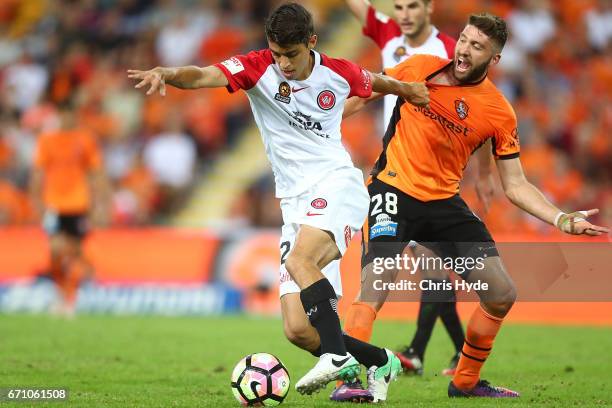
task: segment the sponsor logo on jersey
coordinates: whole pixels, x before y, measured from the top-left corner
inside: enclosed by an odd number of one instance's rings
[[[324,110],[328,110],[332,109],[335,105],[336,101],[336,97],[334,93],[330,90],[325,90],[321,92],[320,92],[317,98],[317,102],[319,107]]]
[[[407,51],[404,45],[397,47],[393,55],[394,59],[398,62],[405,56],[407,55]]]
[[[276,93],[274,99],[281,102],[288,104],[290,103],[291,99],[290,95],[291,93],[291,88],[289,84],[287,82],[283,81],[284,82],[281,82],[278,89],[278,93]]]
[[[397,236],[397,223],[392,221],[388,214],[382,213],[376,216],[376,223],[370,227],[370,240],[379,236]]]
[[[426,117],[430,119],[439,123],[442,127],[450,130],[457,134],[462,134],[467,137],[473,129],[468,128],[468,127],[458,123],[456,123],[449,119],[437,113],[430,109],[426,109],[422,107],[415,107],[414,110],[421,113]]]
[[[363,81],[363,86],[365,90],[368,90],[370,88],[371,84],[371,77],[368,71],[362,68],[361,73]]]
[[[305,89],[310,88],[310,86],[304,86],[306,87],[298,88],[293,88],[291,89],[293,93],[296,93]]]
[[[298,111],[293,111],[291,116],[292,120],[289,121],[289,125],[295,127],[302,129],[311,131],[320,137],[327,139],[331,137],[326,133],[322,133],[322,126],[320,122],[315,121],[311,119],[311,115],[306,115]]]
[[[311,202],[311,206],[316,209],[323,209],[327,207],[327,202],[325,199],[321,198],[316,198]]]
[[[240,60],[235,57],[233,57],[229,59],[222,62],[221,65],[225,66],[232,75],[234,75],[240,72],[244,71],[244,67]]]
[[[458,117],[462,120],[466,119],[468,115],[469,107],[462,99],[456,99],[454,103],[456,112],[457,112]]]

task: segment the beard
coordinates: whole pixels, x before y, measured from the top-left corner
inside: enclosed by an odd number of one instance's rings
[[[460,84],[467,84],[476,82],[482,79],[482,78],[487,72],[489,63],[491,62],[491,59],[478,66],[473,67],[471,71],[466,76],[462,78],[458,78],[456,74],[454,68],[453,71],[456,80],[458,80]]]

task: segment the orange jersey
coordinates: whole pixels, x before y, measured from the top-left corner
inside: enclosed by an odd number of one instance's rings
[[[498,160],[518,157],[520,148],[518,137],[516,116],[510,104],[489,79],[485,79],[477,84],[460,86],[428,84],[430,92],[430,111],[398,100],[383,142],[383,151],[376,164],[373,173],[378,179],[421,201],[428,201],[448,198],[458,193],[460,181],[471,154],[492,137],[493,153]],[[429,55],[415,55],[396,66],[385,70],[386,74],[403,82],[428,81],[453,61]]]
[[[89,171],[101,168],[101,154],[98,148],[94,137],[88,132],[81,130],[59,130],[39,136],[35,157],[35,166],[43,172],[43,198],[45,206],[61,214],[77,214],[87,212],[90,205],[90,190],[88,181]]]

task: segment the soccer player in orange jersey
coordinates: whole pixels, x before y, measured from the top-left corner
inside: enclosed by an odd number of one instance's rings
[[[488,69],[499,62],[508,33],[504,19],[485,13],[471,15],[457,43],[453,60],[426,55],[416,55],[393,68],[384,70],[386,74],[402,81],[426,81],[430,92],[430,108],[415,107],[398,100],[384,138],[383,150],[373,170],[369,190],[371,201],[367,222],[363,227],[364,247],[363,263],[365,278],[360,292],[372,290],[372,267],[375,260],[400,255],[409,241],[414,240],[428,247],[441,257],[455,259],[459,257],[482,258],[484,267],[471,269],[461,274],[461,278],[470,283],[480,282],[488,284],[488,290],[479,291],[480,305],[471,316],[457,369],[448,389],[449,397],[518,397],[518,392],[495,386],[480,378],[480,371],[492,349],[495,338],[505,317],[516,299],[516,289],[500,258],[494,242],[484,223],[474,215],[459,195],[459,182],[470,155],[483,143],[491,138],[493,151],[504,192],[511,202],[525,211],[569,234],[599,235],[609,232],[608,228],[594,225],[586,221],[586,217],[598,213],[597,209],[565,213],[549,202],[537,188],[527,181],[519,160],[520,149],[516,116],[510,104],[487,77]]]
[[[61,299],[54,312],[69,316],[75,314],[76,294],[80,282],[89,272],[89,266],[81,254],[81,244],[88,231],[88,217],[90,213],[95,224],[105,224],[107,216],[108,187],[102,165],[102,155],[93,136],[88,132],[77,127],[74,115],[69,105],[64,105],[59,109],[60,129],[39,135],[31,177],[30,188],[33,201],[38,212],[42,217],[44,227],[49,236],[50,252],[50,273],[58,288]]]
[[[453,58],[456,40],[435,28],[431,20],[435,5],[434,0],[393,0],[393,16],[388,16],[379,11],[367,0],[344,0],[348,7],[362,25],[364,34],[373,40],[381,51],[382,64],[383,68],[390,68],[417,54],[428,54],[450,59]],[[436,322],[440,318],[451,340],[455,350],[448,366],[442,370],[442,374],[452,376],[455,371],[464,339],[464,332],[457,311],[453,291],[445,291],[447,302],[432,302],[438,296],[424,292],[420,300],[416,330],[410,344],[396,354],[402,363],[404,372],[420,375],[423,371],[425,352]],[[346,333],[363,341],[369,341],[377,314],[385,300],[372,296],[367,299],[356,299],[348,308],[345,315],[344,328]],[[478,150],[478,179],[476,183],[476,191],[486,210],[493,193],[493,183],[491,175],[491,146],[485,145]],[[363,394],[359,383],[340,383],[330,398],[337,401],[359,401]],[[386,95],[384,99],[384,125],[388,123],[398,98],[392,95]],[[413,242],[408,251],[412,256],[433,255],[426,248]],[[428,271],[428,277],[436,281],[448,279],[448,271]]]

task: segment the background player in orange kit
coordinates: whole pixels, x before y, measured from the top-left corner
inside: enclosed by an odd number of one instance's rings
[[[383,151],[374,168],[369,189],[370,197],[381,196],[382,203],[371,205],[367,223],[364,227],[364,266],[369,268],[374,258],[395,257],[411,239],[422,243],[442,257],[484,258],[484,268],[465,272],[460,276],[468,282],[488,283],[488,290],[478,291],[481,302],[468,323],[466,338],[456,372],[448,388],[449,397],[517,397],[519,393],[500,387],[494,387],[480,377],[480,370],[492,350],[494,340],[506,315],[516,299],[516,290],[502,263],[491,235],[482,221],[474,215],[459,195],[459,183],[470,154],[490,138],[505,195],[511,202],[525,211],[569,234],[601,235],[610,229],[586,222],[586,217],[598,213],[597,209],[566,214],[549,202],[540,191],[525,178],[519,158],[520,146],[514,110],[502,94],[487,77],[488,69],[499,62],[508,33],[505,22],[499,17],[485,13],[471,16],[458,41],[453,60],[424,55],[417,55],[386,71],[387,75],[403,81],[427,81],[430,92],[430,109],[411,107],[399,99],[384,138]],[[381,229],[379,217],[384,214],[392,228]]]
[[[82,242],[89,229],[89,216],[95,224],[106,224],[108,210],[108,187],[102,164],[102,155],[92,134],[78,127],[73,111],[69,105],[62,105],[59,110],[60,129],[39,135],[30,185],[32,198],[38,212],[43,217],[43,226],[49,235],[50,253],[50,273],[58,288],[61,298],[56,311],[61,314],[72,315],[75,309],[77,290],[80,282],[89,272],[89,266],[82,255]]]

